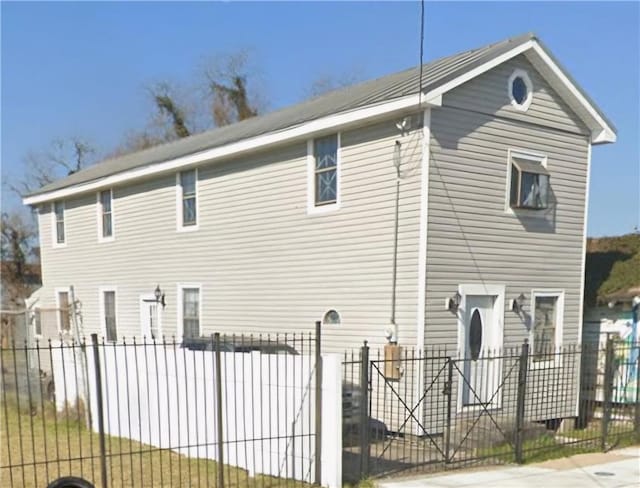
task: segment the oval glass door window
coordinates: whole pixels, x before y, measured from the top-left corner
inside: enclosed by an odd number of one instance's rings
[[[474,361],[478,359],[481,351],[482,345],[483,326],[480,311],[476,308],[473,312],[470,320],[469,329],[469,348],[470,358]]]

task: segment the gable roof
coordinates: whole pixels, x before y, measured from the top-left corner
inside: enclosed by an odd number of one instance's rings
[[[541,45],[535,36],[530,33],[430,62],[422,66],[422,94],[418,93],[420,89],[420,66],[372,80],[346,87],[286,108],[140,151],[104,161],[42,187],[25,198],[24,204],[36,204],[75,194],[107,187],[122,182],[239,154],[247,151],[301,138],[327,130],[346,126],[355,122],[418,108],[420,103],[427,106],[441,105],[442,94],[501,63],[519,54],[532,51],[533,55],[530,59],[543,76],[551,77],[550,83],[594,132],[606,134],[599,140],[592,138],[592,142],[614,142],[615,128],[589,98]]]

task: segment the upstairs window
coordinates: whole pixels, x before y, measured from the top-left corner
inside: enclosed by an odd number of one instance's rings
[[[339,134],[334,134],[329,136],[316,139],[312,142],[312,164],[310,178],[310,188],[314,198],[310,201],[310,209],[324,207],[325,209],[337,206],[339,199]]]
[[[108,239],[113,237],[113,228],[112,205],[112,190],[106,190],[99,193],[99,213],[101,225],[100,226],[100,237],[103,239]]]
[[[181,222],[181,227],[188,228],[195,228],[197,224],[197,169],[179,172],[179,178]]]
[[[54,217],[54,243],[59,245],[65,243],[65,207],[63,201],[59,201],[53,203]]]
[[[509,203],[511,208],[518,209],[529,209],[538,210],[548,208],[549,204],[550,182],[550,175],[544,164],[546,158],[524,155],[512,154],[510,164],[510,192]]]

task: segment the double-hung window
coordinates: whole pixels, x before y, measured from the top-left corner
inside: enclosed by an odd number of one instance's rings
[[[113,222],[112,199],[112,190],[106,190],[99,193],[99,202],[100,238],[103,240],[108,240],[113,238]]]
[[[532,316],[531,339],[533,351],[532,360],[534,365],[551,364],[555,362],[558,348],[561,344],[562,338],[564,295],[562,292],[549,291],[534,291],[532,295]]]
[[[117,341],[117,328],[116,305],[116,291],[113,289],[104,289],[102,292],[103,319],[104,334],[106,341],[111,342]]]
[[[63,201],[57,201],[53,203],[54,225],[54,245],[61,245],[65,244],[65,206]]]
[[[200,337],[201,333],[200,326],[200,288],[195,286],[185,286],[181,288],[181,294],[182,308],[181,312],[182,326],[182,334],[183,338],[195,338]]]
[[[544,157],[536,157],[522,154],[511,153],[510,162],[510,189],[509,204],[512,209],[521,209],[540,210],[548,208],[549,204],[550,190],[550,174],[544,164],[546,160]]]
[[[309,179],[309,211],[326,210],[337,207],[340,199],[339,194],[340,190],[339,185],[339,151],[340,139],[338,134],[333,134],[328,136],[315,139],[309,145],[310,158]]]
[[[197,169],[183,171],[178,174],[179,196],[180,227],[184,229],[189,228],[196,228],[198,215],[197,208]]]

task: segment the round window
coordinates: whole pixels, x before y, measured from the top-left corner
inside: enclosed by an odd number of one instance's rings
[[[340,325],[341,321],[341,319],[339,313],[335,310],[330,310],[324,314],[323,323],[325,325]]]
[[[475,361],[479,358],[482,346],[483,325],[481,316],[479,310],[475,309],[472,314],[469,326],[469,354],[471,359]]]

